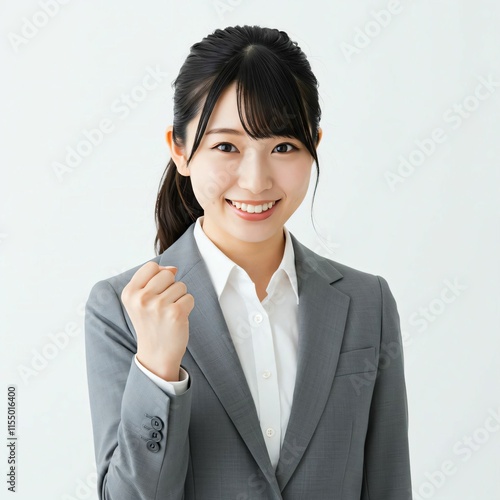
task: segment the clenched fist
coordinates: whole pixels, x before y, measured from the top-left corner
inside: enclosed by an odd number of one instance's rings
[[[167,381],[178,381],[181,361],[187,346],[189,335],[189,322],[188,317],[194,306],[194,297],[187,292],[187,287],[182,281],[175,281],[176,268],[172,266],[163,267],[150,260],[137,270],[130,281],[124,288],[121,294],[121,299],[131,320],[137,335],[137,357],[140,363],[152,372]]]

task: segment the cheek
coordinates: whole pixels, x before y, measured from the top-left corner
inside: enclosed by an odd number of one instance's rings
[[[311,170],[301,165],[294,166],[292,165],[282,177],[281,187],[291,199],[302,198],[307,192],[311,174]]]
[[[212,201],[217,194],[216,192],[217,188],[214,184],[209,182],[205,176],[199,177],[192,176],[192,187],[196,198],[201,206],[205,209]]]
[[[223,165],[214,166],[205,164],[206,165],[198,165],[191,175],[191,181],[194,193],[198,201],[203,208],[212,203],[217,203],[230,186],[233,178],[228,168]]]

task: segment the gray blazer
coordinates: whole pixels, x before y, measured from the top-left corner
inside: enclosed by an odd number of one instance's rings
[[[173,245],[152,260],[162,265],[175,265],[178,269],[176,279],[184,282],[195,299],[195,306],[190,315],[189,342],[181,364],[191,376],[187,392],[177,396],[167,395],[137,367],[133,358],[137,350],[136,334],[120,298],[122,289],[142,264],[118,275],[98,282],[92,288],[85,308],[85,339],[87,372],[98,481],[99,500],[165,500],[169,499],[228,500],[280,499],[293,500],[412,500],[408,436],[408,414],[401,333],[396,302],[384,278],[360,271],[318,255],[302,244],[291,234],[294,249],[299,292],[299,346],[297,376],[289,422],[276,472],[270,462],[254,403],[204,262],[198,250],[193,234],[194,222]]]

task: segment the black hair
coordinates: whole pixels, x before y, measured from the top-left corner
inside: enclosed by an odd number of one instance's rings
[[[236,81],[238,111],[243,128],[254,139],[281,136],[296,138],[304,144],[316,162],[317,176],[314,194],[319,180],[319,163],[316,150],[319,138],[318,132],[321,113],[318,96],[318,84],[305,55],[296,42],[292,41],[284,31],[264,27],[243,25],[218,29],[193,45],[173,84],[174,92],[173,128],[172,139],[177,146],[186,145],[186,131],[188,123],[201,112],[200,118],[188,164],[199,146],[214,107],[224,89]],[[163,252],[179,238],[194,221],[204,213],[193,192],[190,176],[179,175],[174,161],[170,159],[161,180],[155,207],[157,233],[154,245],[158,254]]]

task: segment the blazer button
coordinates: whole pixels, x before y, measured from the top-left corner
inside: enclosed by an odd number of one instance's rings
[[[148,434],[148,439],[149,439],[156,442],[160,442],[162,438],[162,434],[160,431],[150,430]]]
[[[154,430],[159,431],[163,428],[163,423],[161,419],[158,417],[156,416],[151,419],[151,425]]]
[[[160,447],[158,443],[152,440],[148,440],[146,444],[148,450],[155,453],[159,451]]]

